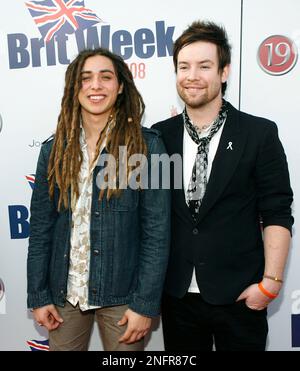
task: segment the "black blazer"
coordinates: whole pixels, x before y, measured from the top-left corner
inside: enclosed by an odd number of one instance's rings
[[[291,206],[293,195],[290,183],[286,157],[278,135],[276,124],[268,120],[242,113],[229,104],[229,112],[215,157],[205,195],[202,202],[198,219],[195,223],[186,204],[183,189],[174,189],[174,174],[171,170],[172,204],[172,226],[171,251],[165,287],[167,293],[176,297],[183,297],[189,288],[194,266],[196,270],[196,278],[203,299],[212,304],[219,305],[233,303],[246,287],[261,280],[264,269],[264,252],[260,220],[264,228],[270,225],[279,225],[291,230],[293,222],[291,214]],[[152,127],[161,132],[169,155],[183,154],[183,123],[182,114],[158,123]]]

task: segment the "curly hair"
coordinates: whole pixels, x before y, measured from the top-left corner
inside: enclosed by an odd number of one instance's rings
[[[141,154],[146,155],[147,151],[146,144],[142,135],[141,122],[145,109],[145,105],[141,96],[135,85],[132,74],[127,65],[122,58],[106,49],[100,48],[92,50],[82,50],[68,67],[65,76],[65,83],[64,92],[53,145],[50,156],[48,166],[48,172],[49,194],[52,199],[54,195],[54,188],[56,183],[60,191],[58,206],[59,211],[62,206],[68,209],[69,203],[68,191],[71,189],[73,194],[79,198],[78,178],[83,159],[79,138],[80,138],[81,108],[78,97],[82,85],[81,78],[81,73],[86,59],[95,56],[103,56],[109,58],[112,62],[118,79],[119,85],[123,85],[122,93],[118,95],[112,114],[109,119],[109,121],[113,118],[116,123],[106,138],[106,149],[108,153],[112,154],[118,163],[119,155],[119,146],[127,146],[127,160],[133,154]],[[113,196],[119,196],[122,190],[118,186],[113,189],[109,188],[105,194],[108,200]],[[98,140],[94,161],[98,158],[105,130],[102,130]],[[105,189],[100,189],[99,196],[100,201],[104,196]],[[127,174],[130,174],[131,167],[127,166]],[[116,177],[118,178],[118,165]],[[119,181],[119,185],[123,182]]]

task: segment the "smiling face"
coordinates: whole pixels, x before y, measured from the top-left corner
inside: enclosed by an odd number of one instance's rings
[[[81,74],[81,88],[78,95],[78,98],[81,105],[81,110],[83,119],[88,118],[90,115],[107,120],[114,106],[118,96],[122,91],[122,85],[119,84],[114,66],[111,60],[104,56],[96,55],[86,59]]]
[[[228,80],[229,65],[224,67],[223,71],[220,71],[217,51],[217,46],[213,43],[201,41],[197,41],[183,47],[178,53],[177,68],[177,80],[176,84],[178,93],[181,98],[185,103],[188,108],[194,109],[201,108],[208,105],[220,104],[222,97],[222,83]]]

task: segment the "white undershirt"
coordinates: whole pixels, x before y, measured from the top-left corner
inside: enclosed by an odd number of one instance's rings
[[[184,125],[183,146],[183,177],[184,189],[185,195],[189,184],[197,152],[198,145],[193,141],[187,131],[186,127]],[[208,155],[207,178],[208,182],[210,175],[213,161],[215,157],[220,140],[221,135],[224,127],[224,123],[219,130],[213,137],[210,142],[209,147]],[[200,293],[196,280],[195,269],[194,267],[191,283],[188,292],[196,293]],[[201,132],[200,138],[208,136],[211,126]]]

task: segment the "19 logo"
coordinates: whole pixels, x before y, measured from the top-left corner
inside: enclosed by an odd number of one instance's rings
[[[287,37],[279,35],[275,35],[269,37],[262,42],[259,48],[258,53],[258,62],[261,68],[267,73],[273,75],[283,75],[288,73],[293,69],[297,62],[298,54],[296,44],[292,40]]]

